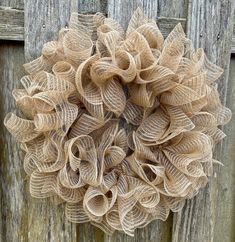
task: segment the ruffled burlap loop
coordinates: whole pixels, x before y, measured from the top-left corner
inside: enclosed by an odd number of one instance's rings
[[[202,187],[206,185],[208,178],[212,173],[213,163],[221,163],[213,159],[212,152],[214,147],[225,135],[219,128],[231,119],[231,111],[223,106],[219,98],[216,81],[222,75],[222,69],[209,61],[202,49],[194,50],[191,41],[186,37],[181,24],[177,25],[165,40],[154,20],[148,19],[141,9],[137,9],[131,19],[126,33],[117,22],[98,13],[93,15],[72,14],[68,28],[60,30],[58,40],[46,43],[43,47],[41,56],[24,66],[28,74],[21,79],[22,88],[13,90],[13,95],[19,108],[23,114],[22,118],[12,113],[7,114],[4,123],[7,128],[21,144],[21,148],[25,153],[24,168],[30,179],[30,194],[38,198],[58,198],[65,203],[65,215],[71,221],[77,223],[89,222],[109,233],[119,230],[132,236],[136,228],[144,227],[154,219],[166,220],[170,211],[179,211],[183,207],[185,200],[196,195]]]

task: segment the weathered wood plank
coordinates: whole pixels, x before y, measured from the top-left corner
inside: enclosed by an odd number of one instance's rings
[[[151,222],[148,226],[142,229],[136,229],[134,237],[131,237],[120,232],[115,232],[112,236],[104,235],[104,242],[140,242],[144,241],[153,242],[170,242],[171,240],[172,219],[172,213],[166,222],[159,221],[155,221]]]
[[[76,225],[69,222],[65,219],[64,209],[63,205],[56,205],[48,200],[40,200],[30,197],[29,191],[28,193],[29,188],[27,188],[28,212],[28,240],[26,240],[30,242],[41,241],[46,242],[59,241],[57,242],[63,241],[76,242],[77,240]]]
[[[221,187],[222,185],[223,193],[219,196],[221,197],[219,207],[220,205],[220,214],[218,219],[225,219],[224,222],[220,221],[216,228],[215,238],[219,238],[214,241],[219,241],[222,237],[224,242],[231,241],[235,241],[235,233],[234,229],[235,223],[235,214],[234,210],[235,198],[235,154],[234,150],[235,136],[235,123],[233,118],[229,125],[225,126],[225,131],[228,135],[224,143],[223,158],[226,162],[225,166],[221,168],[221,172],[225,172],[223,179],[221,182]],[[234,103],[235,97],[235,57],[232,57],[230,64],[230,71],[227,92],[227,98],[226,102],[229,108],[235,113],[235,101]],[[221,218],[221,212],[224,216]]]
[[[171,18],[170,16],[168,17],[157,17],[156,23],[157,21],[158,26],[162,33],[164,37],[167,37],[168,35],[172,30],[178,23],[182,23],[181,24],[184,29],[186,29],[186,19],[184,18]]]
[[[114,19],[120,23],[125,29],[133,13],[137,8],[138,7],[140,7],[145,10],[145,14],[149,17],[156,19],[157,16],[158,2],[157,0],[108,0],[108,16]]]
[[[1,136],[0,140],[2,148],[0,154],[1,158],[0,169],[0,197],[1,201],[0,206],[0,241],[25,241],[27,236],[27,202],[24,196],[25,188],[25,174],[19,161],[22,159],[22,155],[19,151],[19,146],[3,126],[3,119],[6,113],[15,109],[15,104],[11,95],[11,90],[18,85],[17,80],[21,77],[23,72],[22,65],[24,61],[24,46],[20,43],[11,43],[11,44],[1,41],[0,44],[0,75],[1,89],[0,93],[1,123],[0,121]],[[4,6],[14,8],[23,8],[24,4],[24,0],[0,0],[0,6]],[[0,34],[5,31],[3,27],[6,22],[0,16]],[[16,34],[17,30],[14,30],[14,34]],[[14,22],[17,27],[18,23]],[[6,16],[3,17],[6,21]]]
[[[26,189],[25,174],[22,163],[23,159],[19,146],[3,125],[3,119],[7,113],[16,110],[16,105],[11,93],[13,89],[19,86],[19,80],[22,76],[24,72],[22,66],[24,62],[24,48],[22,44],[16,43],[11,43],[11,44],[1,41],[0,44],[0,82],[1,86],[0,93],[0,108],[1,112],[0,119],[0,130],[1,134],[0,139],[1,148],[0,155],[1,162],[0,163],[0,219],[0,241],[18,241],[20,242],[27,241],[27,218],[28,214],[27,205],[27,201],[25,195]]]
[[[235,37],[233,37],[232,40],[231,53],[234,54],[235,52]]]
[[[10,8],[8,7],[4,7],[0,6],[0,39],[11,40],[16,40],[23,41],[24,39],[24,14],[23,10],[19,10]]]
[[[26,61],[30,61],[40,55],[43,44],[51,40],[56,39],[59,29],[66,26],[68,23],[71,11],[77,11],[77,1],[73,0],[69,1],[53,1],[29,0],[25,2],[25,53]],[[57,241],[69,241],[73,242],[77,241],[77,229],[75,224],[72,224],[65,219],[64,210],[63,206],[57,206],[47,201],[42,201],[32,198],[28,194],[28,202],[29,206],[28,229],[29,233],[28,240],[29,242],[40,241],[46,242]]]
[[[158,0],[159,4],[158,5],[158,16],[168,17],[181,18],[185,18],[187,17],[188,1],[189,0],[167,0],[161,1],[163,0]]]
[[[78,228],[77,233],[78,231],[78,241],[81,242],[103,242],[104,238],[104,233],[99,229],[88,223],[84,224],[80,224],[77,228]],[[101,12],[105,14],[106,16],[107,12],[107,0],[78,0],[78,12],[83,13],[92,13]]]
[[[24,24],[23,26],[24,21],[23,4],[19,1],[13,2],[15,1],[10,1],[10,3],[0,1],[0,39],[24,41]],[[174,26],[176,22],[182,22],[183,25],[185,25],[186,12],[187,6],[187,0],[177,1],[172,1],[166,0],[168,1],[159,1],[158,16],[162,16],[156,21],[159,21],[161,17],[167,21],[163,21],[160,26],[161,31],[167,35],[169,32],[169,25]],[[90,13],[94,13],[99,11],[105,13],[107,12],[107,0],[99,1],[101,0],[83,1],[82,0],[78,2],[78,8],[81,13],[83,12]],[[234,30],[232,45],[231,49],[231,53],[235,53],[235,32]],[[118,18],[118,13],[116,13],[116,14]],[[11,6],[11,8],[8,7]],[[89,9],[89,11],[86,10]]]
[[[101,1],[93,0],[95,1],[83,1],[85,0],[77,1],[73,0],[67,1],[54,2],[40,1],[28,0],[25,7],[25,55],[27,62],[40,55],[43,44],[51,40],[56,39],[59,29],[68,25],[69,18],[72,11],[79,12],[89,12],[104,11],[104,7]],[[99,238],[101,242],[103,234],[100,230],[89,224],[78,225],[72,224],[66,221],[64,214],[64,210],[63,206],[57,207],[47,201],[42,202],[35,199],[29,198],[30,204],[29,209],[30,213],[29,222],[29,232],[30,230],[29,242],[32,241],[77,241],[81,242],[86,241],[92,242]],[[39,221],[35,224],[35,219]],[[81,9],[77,8],[80,6]]]
[[[119,232],[115,232],[112,236],[105,235],[105,242],[126,242],[141,241],[158,242],[162,241],[166,242],[171,241],[171,228],[172,222],[171,217],[165,222],[159,221],[154,221],[146,227],[142,229],[137,229],[133,238],[129,236]],[[112,0],[108,0],[108,16],[114,19],[120,23],[124,28],[126,28],[132,14],[136,9],[138,7],[142,7],[146,15],[152,18],[157,18],[158,1],[153,0],[125,1],[117,0],[119,1]],[[166,22],[163,18],[162,23]],[[161,19],[159,22],[160,23]]]
[[[235,17],[234,15],[234,19],[233,30],[233,36],[232,40],[231,53],[235,53]]]
[[[66,0],[53,2],[36,0],[37,1],[29,0],[26,1],[24,18],[25,26],[25,51],[26,61],[31,60],[34,58],[38,57],[41,52],[42,47],[45,42],[52,40],[57,38],[58,30],[68,25],[69,18],[72,11],[77,11],[77,1],[73,0],[67,1]]]
[[[78,0],[78,11],[81,13],[92,13],[101,12],[106,14],[107,12],[107,0]]]
[[[165,37],[167,36],[176,25],[176,24],[181,23],[182,27],[186,30],[186,22],[188,6],[188,0],[158,0],[158,15],[157,22],[160,29],[164,36]],[[168,228],[168,235],[169,241],[172,241],[172,229],[173,219],[173,215],[172,213],[170,218],[171,224],[167,224],[171,228]]]
[[[0,39],[13,40],[17,40],[24,41],[24,14],[23,10],[17,10],[9,8],[1,7],[0,8]],[[176,24],[180,22],[185,29],[186,19],[184,18],[180,18],[160,17],[155,20],[158,22],[159,27],[162,32],[164,36],[167,36],[172,29],[173,29]],[[101,12],[106,13],[106,8],[103,2],[99,4],[97,2],[99,1],[94,1],[92,2],[88,1],[88,3],[82,4],[79,2],[80,7],[78,7],[80,13],[90,13]],[[45,23],[44,25],[43,24],[44,28],[46,27]],[[89,8],[86,7],[88,6]]]
[[[0,6],[10,7],[15,9],[22,10],[24,9],[24,0],[0,0]]]
[[[224,163],[225,167],[215,167],[214,174],[206,188],[201,191],[194,199],[188,201],[182,212],[174,215],[173,238],[173,242],[192,242],[196,241],[227,242],[231,241],[232,232],[231,213],[234,202],[231,195],[232,189],[232,179],[234,170],[231,169],[233,165],[232,154],[231,150],[233,138],[229,138],[217,146],[215,154],[216,159],[220,160]],[[226,102],[227,91],[228,73],[229,66],[233,24],[234,0],[217,0],[211,1],[197,0],[193,0],[189,6],[188,25],[188,32],[189,38],[193,40],[195,47],[203,47],[210,59],[225,69],[224,74],[220,79],[219,86],[221,97],[224,103]],[[234,126],[228,126],[227,130]],[[231,101],[231,97],[228,99]]]

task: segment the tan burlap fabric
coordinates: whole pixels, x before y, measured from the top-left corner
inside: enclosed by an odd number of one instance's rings
[[[89,221],[109,234],[118,229],[132,236],[135,229],[146,225],[154,219],[166,220],[170,210],[177,211],[183,207],[184,201],[196,195],[201,187],[205,186],[212,171],[212,166],[216,161],[212,157],[213,147],[226,135],[217,127],[228,122],[231,116],[230,110],[221,104],[215,81],[222,75],[222,69],[209,61],[202,49],[194,50],[190,41],[186,37],[181,25],[177,25],[165,40],[154,21],[147,18],[139,8],[131,19],[126,33],[113,19],[105,18],[102,14],[88,15],[72,14],[69,27],[59,32],[58,41],[52,41],[45,44],[40,57],[24,66],[28,74],[20,80],[24,88],[14,90],[13,95],[22,114],[23,119],[11,113],[6,116],[5,125],[20,143],[25,153],[24,168],[30,179],[30,194],[36,198],[57,197],[65,204],[66,216],[71,222],[80,223]]]

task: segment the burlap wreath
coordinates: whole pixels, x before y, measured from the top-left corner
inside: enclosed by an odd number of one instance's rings
[[[24,168],[30,179],[30,194],[36,198],[56,197],[65,203],[66,217],[71,221],[77,223],[91,222],[109,234],[118,229],[132,236],[135,229],[146,225],[154,219],[166,220],[170,211],[178,211],[183,207],[185,200],[196,195],[201,187],[205,186],[212,171],[212,166],[215,161],[212,157],[213,147],[226,135],[217,127],[228,122],[231,116],[230,110],[221,104],[215,81],[222,75],[222,69],[209,61],[201,48],[194,51],[190,40],[186,38],[182,28],[179,23],[165,40],[154,21],[147,18],[139,8],[131,18],[126,33],[118,23],[100,14],[90,15],[72,14],[69,28],[60,30],[58,40],[46,43],[39,58],[23,66],[29,74],[20,79],[24,89],[14,89],[13,95],[25,118],[21,118],[12,113],[8,114],[5,119],[5,125],[21,144],[22,148],[25,152]]]

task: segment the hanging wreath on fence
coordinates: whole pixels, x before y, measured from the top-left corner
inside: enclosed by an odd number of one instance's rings
[[[227,123],[231,116],[230,110],[221,104],[215,81],[222,75],[222,69],[209,61],[202,49],[194,50],[190,40],[186,38],[180,23],[176,26],[165,40],[154,21],[147,18],[139,8],[133,15],[125,33],[117,22],[100,14],[88,15],[72,14],[68,29],[62,29],[59,33],[58,41],[47,42],[43,47],[41,57],[23,66],[29,74],[20,79],[24,88],[14,90],[13,95],[19,108],[23,114],[23,119],[10,112],[5,119],[5,125],[20,143],[25,153],[24,168],[30,179],[30,192],[33,197],[39,198],[54,197],[65,203],[66,217],[71,221],[77,223],[91,222],[109,234],[118,229],[132,236],[135,229],[146,225],[154,219],[166,220],[170,211],[178,211],[183,207],[185,200],[194,197],[201,187],[205,186],[212,171],[212,163],[219,163],[212,158],[213,147],[226,135],[217,127]]]

